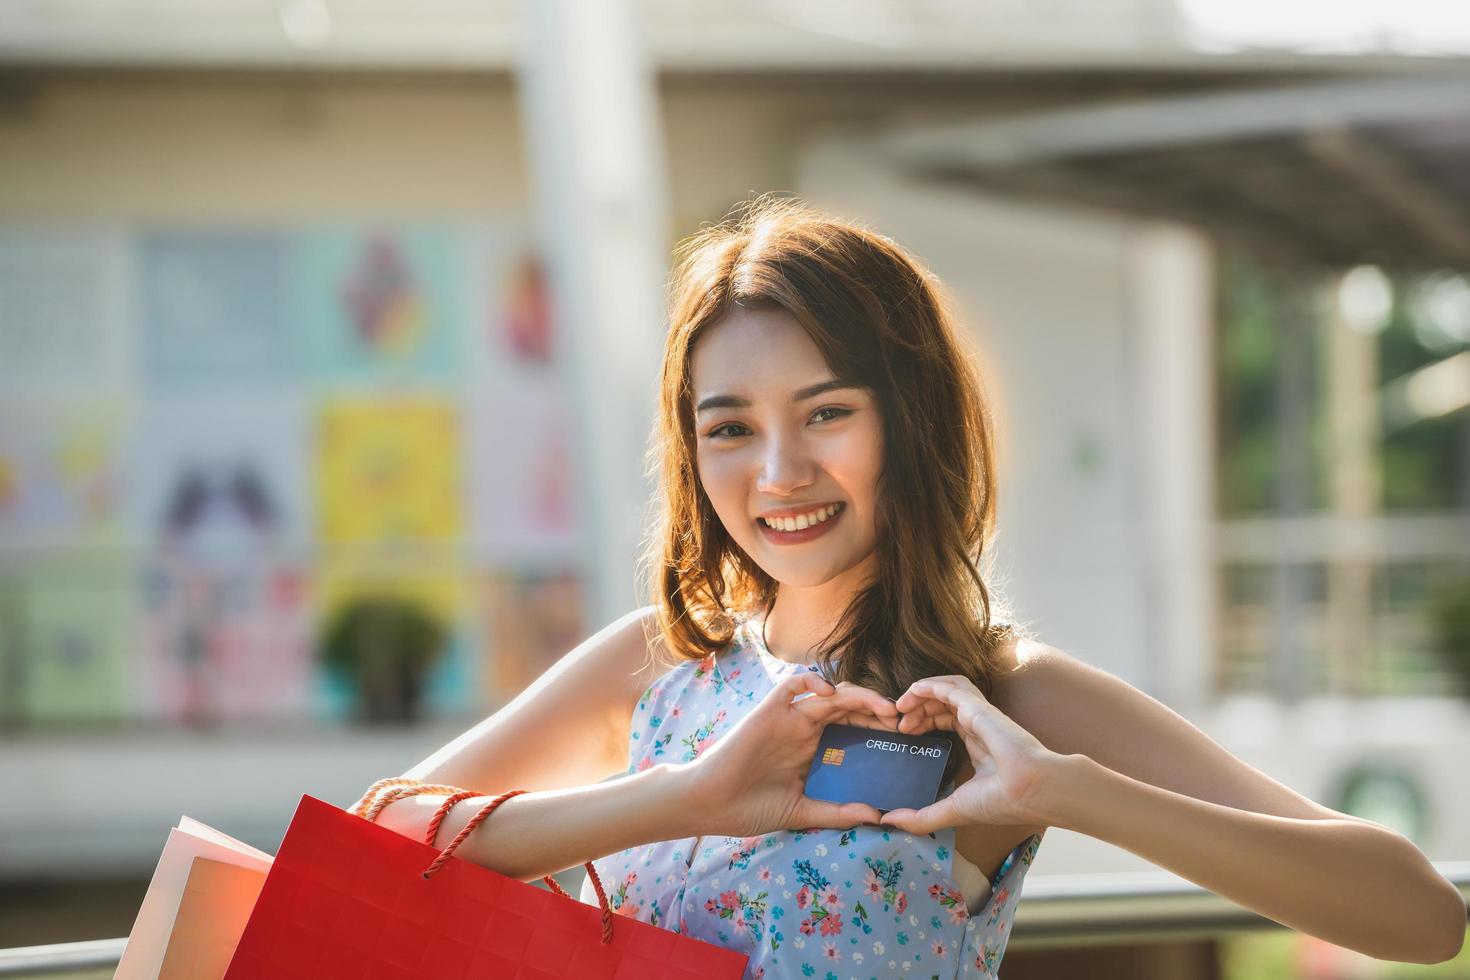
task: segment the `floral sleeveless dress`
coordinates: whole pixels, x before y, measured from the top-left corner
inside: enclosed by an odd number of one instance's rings
[[[708,837],[656,842],[593,861],[613,908],[620,913],[750,955],[745,980],[788,978],[994,978],[1005,948],[1025,876],[1043,836],[1036,833],[1013,849],[992,881],[987,903],[972,915],[953,877],[954,829],[916,836],[894,829],[860,827],[850,830],[783,831],[752,838]],[[630,741],[630,773],[658,764],[693,761],[785,677],[812,667],[781,661],[764,649],[757,617],[742,622],[729,648],[702,661],[681,664],[660,677],[643,695],[635,710]],[[596,904],[589,880],[583,885],[582,901]]]

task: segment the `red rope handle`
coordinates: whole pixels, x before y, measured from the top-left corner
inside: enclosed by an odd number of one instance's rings
[[[372,820],[387,804],[404,797],[430,793],[437,794],[448,794],[461,791],[461,787],[439,784],[425,784],[415,779],[404,777],[392,777],[376,781],[348,811],[354,815]],[[388,797],[379,802],[379,794]]]
[[[427,826],[424,843],[430,846],[434,846],[438,830],[444,818],[455,805],[463,800],[482,795],[472,790],[462,790],[446,798],[431,818]]]
[[[407,797],[448,792],[449,796],[436,810],[426,829],[425,843],[432,847],[439,828],[452,807],[465,799],[484,795],[477,792],[452,786],[423,784],[405,777],[395,777],[377,781],[353,807],[352,812],[372,822],[390,802]],[[437,872],[469,835],[502,804],[515,796],[525,794],[527,790],[511,790],[493,799],[476,813],[422,874],[426,880]],[[612,911],[600,878],[591,862],[585,862],[584,867],[596,893],[600,910],[602,944],[609,944],[612,938]],[[541,879],[554,894],[574,900],[549,874]]]

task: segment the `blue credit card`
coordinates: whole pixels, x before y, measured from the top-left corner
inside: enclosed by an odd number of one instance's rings
[[[805,784],[805,795],[812,799],[838,803],[859,802],[870,804],[881,811],[903,808],[919,809],[935,802],[942,786],[948,781],[953,750],[953,738],[947,731],[915,735],[832,723],[824,729]]]

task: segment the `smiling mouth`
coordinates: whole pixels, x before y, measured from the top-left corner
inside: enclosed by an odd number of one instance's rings
[[[756,519],[761,526],[769,530],[786,533],[790,533],[821,526],[836,517],[846,507],[843,501],[820,508],[817,508],[810,512],[792,517],[781,517],[769,519],[762,517]]]

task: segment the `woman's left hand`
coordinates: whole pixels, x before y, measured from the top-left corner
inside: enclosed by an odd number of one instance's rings
[[[1059,772],[1064,756],[1050,750],[985,698],[968,678],[961,676],[944,676],[917,680],[895,703],[903,715],[898,731],[918,735],[936,729],[952,730],[962,738],[975,774],[948,796],[921,810],[897,809],[884,814],[881,823],[913,833],[929,833],[941,828],[980,823],[998,825],[1045,825],[1048,821],[1042,810],[1042,795]]]

